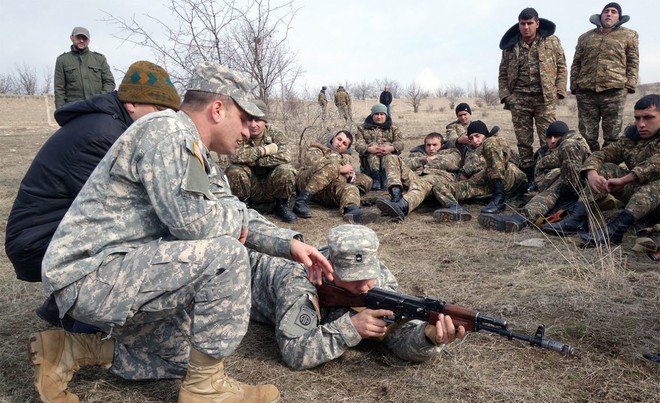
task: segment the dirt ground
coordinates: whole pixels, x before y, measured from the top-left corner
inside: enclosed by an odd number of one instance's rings
[[[273,383],[279,387],[284,402],[318,401],[323,402],[537,401],[548,402],[599,401],[655,402],[660,394],[660,366],[641,357],[643,352],[660,351],[660,265],[631,250],[633,236],[626,236],[623,244],[610,250],[582,250],[575,245],[576,239],[548,238],[532,228],[516,234],[503,234],[481,229],[475,220],[458,224],[436,224],[432,219],[433,203],[421,206],[402,223],[389,222],[384,216],[369,226],[377,232],[381,240],[380,257],[398,278],[401,291],[409,294],[433,296],[508,320],[513,330],[533,335],[538,324],[545,324],[547,337],[575,346],[575,356],[568,357],[494,335],[471,333],[466,339],[448,346],[442,356],[424,364],[410,364],[394,358],[377,342],[364,342],[334,361],[311,370],[293,372],[282,363],[272,328],[253,323],[240,348],[227,362],[227,373],[239,380],[252,383]],[[48,328],[32,311],[46,298],[39,285],[17,281],[4,251],[0,257],[0,402],[39,401],[32,385],[33,370],[27,356],[28,334]],[[86,402],[176,402],[179,382],[175,380],[154,382],[126,382],[98,368],[84,368],[74,376],[69,389]],[[20,181],[37,150],[54,130],[47,128],[33,129],[7,129],[0,131],[0,148],[4,153],[0,171],[0,232],[4,244],[6,221]],[[454,115],[446,100],[428,101],[416,115],[398,99],[393,106],[395,123],[406,133],[406,150],[419,143],[425,133],[444,128]],[[314,206],[314,217],[291,226],[305,234],[307,243],[323,246],[328,229],[340,223],[338,210]],[[500,125],[504,134],[513,140],[509,114],[498,107],[473,108],[473,119],[482,118],[489,126]],[[558,109],[558,116],[575,128],[577,123],[570,101]],[[371,102],[355,105],[355,116],[364,116]],[[523,246],[522,241],[540,239],[543,247]],[[467,206],[475,218],[482,206],[474,204]]]

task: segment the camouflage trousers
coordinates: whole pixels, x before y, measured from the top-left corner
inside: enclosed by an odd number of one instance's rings
[[[326,162],[318,164],[312,168],[308,168],[300,172],[296,179],[296,185],[299,191],[306,190],[312,193],[312,200],[320,204],[340,207],[340,213],[343,212],[344,207],[351,205],[360,206],[360,193],[364,194],[370,189],[372,180],[369,176],[359,173],[355,173],[355,178],[353,183],[347,183],[346,178],[339,173],[341,166],[340,161],[330,160],[326,160]]]
[[[240,164],[233,164],[226,168],[226,173],[232,193],[242,200],[249,199],[249,204],[258,204],[272,202],[276,199],[288,199],[295,194],[295,182],[296,172],[294,167],[290,164],[284,164],[278,165],[268,172],[263,174],[257,174],[255,168]]]
[[[622,129],[623,113],[627,94],[627,90],[625,89],[613,89],[600,92],[589,90],[578,90],[576,95],[578,111],[579,125],[579,131],[588,144],[592,152],[600,150],[599,141],[599,124],[602,124],[603,138],[603,147],[617,140]]]
[[[249,317],[251,292],[250,281],[251,270],[247,249],[236,239],[227,236],[191,241],[154,241],[125,254],[110,254],[96,271],[56,293],[58,303],[70,293],[77,293],[75,303],[68,313],[78,320],[99,327],[115,340],[115,350],[111,371],[122,378],[134,380],[179,378],[185,375],[191,347],[216,358],[227,357],[237,348],[247,330]]]
[[[541,175],[537,169],[535,177],[535,181],[538,187],[539,191],[543,191],[547,189],[555,183],[560,176],[561,172],[561,168],[554,168],[549,170]]]
[[[533,197],[522,209],[522,214],[530,220],[534,220],[539,217],[545,217],[554,207],[557,203],[563,183],[558,177],[554,182],[544,190]]]
[[[409,189],[411,185],[418,177],[416,173],[412,171],[406,162],[398,155],[390,154],[383,157],[378,157],[371,155],[369,155],[381,160],[381,168],[385,171],[388,187],[393,186],[400,186],[405,189]]]
[[[544,98],[542,94],[530,94],[515,92],[508,98],[507,103],[510,108],[512,117],[512,122],[517,141],[518,152],[521,160],[521,167],[526,168],[534,166],[533,154],[534,132],[535,125],[539,146],[545,144],[545,134],[549,125],[556,120],[556,102],[549,105],[545,103]]]
[[[339,105],[337,107],[339,114],[340,117],[344,119],[346,123],[352,123],[352,114],[349,106],[347,105]]]
[[[626,204],[625,209],[629,210],[634,216],[636,221],[650,214],[658,215],[660,212],[660,179],[658,179],[644,184],[640,184],[636,182],[630,183],[618,191],[610,193],[615,198]],[[628,170],[618,165],[610,163],[604,163],[599,173],[607,179],[624,177],[628,173]],[[589,198],[599,204],[603,199],[607,197],[607,193],[597,193],[588,185]]]
[[[438,185],[445,183],[454,182],[458,179],[456,174],[453,174],[442,170],[441,172],[419,176],[417,180],[413,181],[404,197],[408,203],[410,212],[417,208],[430,194],[434,194],[439,189]],[[436,198],[440,200],[437,195]]]

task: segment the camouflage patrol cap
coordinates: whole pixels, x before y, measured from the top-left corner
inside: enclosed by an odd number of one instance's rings
[[[255,105],[254,100],[250,92],[250,87],[249,83],[232,70],[216,62],[205,61],[199,64],[196,68],[187,87],[187,90],[209,92],[229,96],[248,114],[255,117],[263,117],[264,113]]]
[[[265,102],[259,99],[257,99],[252,102],[262,111],[263,115],[264,116],[259,117],[258,116],[259,120],[264,120],[262,121],[268,122],[269,118],[268,117],[268,107]]]
[[[377,235],[374,231],[367,227],[359,225],[345,224],[333,228],[329,231],[328,238],[329,259],[332,263],[336,274],[342,281],[353,281],[366,280],[378,278],[380,271],[380,264],[377,257],[377,252],[379,245],[379,241]]]

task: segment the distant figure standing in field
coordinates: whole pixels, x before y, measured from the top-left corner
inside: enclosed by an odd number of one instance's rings
[[[109,66],[104,55],[90,50],[88,46],[90,41],[90,32],[84,27],[75,27],[70,37],[72,43],[70,51],[59,56],[56,61],[54,77],[54,91],[55,105],[57,109],[69,102],[86,99],[94,95],[108,93],[115,89],[115,81]]]
[[[624,105],[628,93],[634,93],[638,78],[639,63],[638,36],[636,31],[622,27],[630,18],[626,15],[622,15],[621,8],[618,3],[613,2],[606,5],[600,14],[591,15],[590,22],[598,27],[579,36],[570,73],[570,88],[577,100],[580,133],[587,141],[592,152],[599,150],[599,123],[602,124],[603,138],[603,147],[617,140],[622,126]]]
[[[334,99],[335,104],[339,112],[340,117],[344,119],[346,124],[352,124],[352,111],[351,109],[352,105],[350,95],[346,91],[343,86],[339,86],[335,94]]]
[[[386,106],[387,110],[387,115],[391,117],[391,104],[393,100],[393,97],[391,92],[390,91],[388,86],[384,86],[384,88],[380,95],[379,100],[380,103]]]
[[[318,95],[318,103],[321,108],[321,118],[324,123],[326,121],[327,113],[327,103],[328,103],[326,94],[325,92],[327,88],[326,86],[322,86],[322,87]]]
[[[500,102],[504,104],[504,109],[511,109],[512,121],[517,141],[517,145],[521,160],[521,167],[527,177],[529,191],[535,190],[533,148],[535,124],[540,146],[545,143],[544,137],[549,124],[556,120],[556,102],[566,96],[567,72],[564,51],[559,40],[554,34],[556,26],[551,21],[540,18],[534,8],[525,8],[519,15],[517,24],[510,28],[499,42],[502,53],[498,81]]]

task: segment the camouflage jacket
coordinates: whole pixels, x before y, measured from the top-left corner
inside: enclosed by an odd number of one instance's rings
[[[434,154],[436,158],[429,160],[430,155],[428,155],[423,144],[412,149],[406,161],[412,170],[421,176],[431,174],[440,174],[446,172],[456,173],[460,170],[461,157],[460,152],[455,148],[451,147],[443,148]]]
[[[365,120],[364,124],[358,127],[358,130],[355,136],[355,150],[360,155],[367,155],[367,147],[377,144],[389,143],[394,146],[395,149],[394,154],[399,154],[403,151],[404,145],[402,139],[402,134],[397,126],[393,125],[390,117],[388,115],[384,124],[380,125],[376,125],[373,121],[371,116],[368,116]]]
[[[351,106],[351,100],[350,96],[345,90],[341,89],[335,93],[334,100],[334,102],[337,107],[344,105],[345,106]]]
[[[554,23],[544,19],[540,19],[541,23],[538,32],[538,51],[541,85],[545,103],[550,105],[556,103],[556,98],[564,98],[566,94],[567,80],[567,69],[564,51],[558,38],[554,35],[555,27]],[[522,40],[516,24],[506,32],[500,43],[502,54],[498,77],[499,97],[503,104],[505,99],[512,94],[519,74],[519,54]]]
[[[625,135],[620,137],[616,142],[610,144],[604,148],[591,154],[584,163],[581,170],[581,175],[586,175],[586,171],[593,170],[599,171],[604,163],[610,163],[617,164],[624,163],[631,173],[635,176],[638,183],[642,184],[660,179],[660,130],[653,137],[646,139],[642,139],[639,135],[635,126],[629,126],[625,131]]]
[[[266,125],[266,129],[261,139],[256,140],[251,138],[243,141],[242,145],[229,159],[231,164],[240,164],[249,166],[255,168],[257,174],[266,174],[273,168],[279,165],[291,162],[291,155],[288,144],[288,140],[284,134],[268,125]],[[261,146],[274,143],[278,145],[278,151],[274,154],[261,156]]]
[[[570,90],[574,93],[579,89],[599,92],[610,89],[621,89],[625,88],[632,94],[638,81],[639,63],[638,36],[637,32],[620,26],[629,20],[629,16],[623,16],[614,28],[608,33],[603,33],[599,14],[593,16],[589,20],[598,27],[579,36],[570,72]]]
[[[309,282],[307,269],[303,266],[281,259],[276,259],[256,253],[250,253],[252,271],[252,298],[251,319],[260,322],[275,326],[276,337],[284,363],[295,369],[305,369],[312,368],[339,357],[350,347],[356,346],[362,339],[353,325],[349,317],[355,313],[350,309],[335,308],[331,309],[319,308],[317,291],[314,285]],[[441,352],[442,347],[435,346],[428,341],[423,333],[427,322],[412,320],[401,325],[393,325],[383,341],[393,354],[402,359],[417,362],[424,361],[436,356]],[[397,288],[397,281],[387,267],[381,263],[381,274],[376,282],[376,287],[392,290]],[[322,248],[321,251],[327,256],[327,249]]]
[[[115,89],[115,83],[113,75],[104,55],[87,49],[79,52],[72,44],[71,51],[64,53],[57,58],[56,63],[54,77],[54,96],[56,108],[60,108],[65,104],[74,101],[86,99],[94,95],[108,93]]]
[[[516,158],[516,154],[511,148],[505,138],[498,136],[493,136],[491,137],[487,137],[481,145],[475,149],[470,147],[466,155],[462,166],[460,170],[460,174],[468,178],[486,169],[486,161],[482,154],[486,144],[492,145],[499,148],[501,147],[503,156],[508,164],[513,164],[513,162]]]
[[[341,154],[328,145],[313,144],[309,146],[305,155],[304,165],[302,169],[310,168],[315,166],[325,159],[329,159],[338,160],[342,166],[350,163],[350,157],[349,153]]]
[[[544,155],[536,162],[535,175],[536,181],[541,191],[548,188],[557,179],[575,188],[579,188],[580,180],[580,170],[590,153],[588,145],[582,136],[574,131],[570,131],[561,141],[557,148],[548,152]]]
[[[320,91],[318,95],[318,104],[321,106],[325,107],[327,104],[327,99],[326,95],[324,91]]]
[[[207,239],[220,236],[229,236],[238,239],[243,228],[249,228],[245,246],[273,255],[290,258],[290,241],[298,232],[278,228],[253,210],[249,209],[232,194],[225,176],[202,142],[196,127],[185,112],[168,110],[150,114],[136,121],[113,145],[91,175],[61,222],[47,250],[42,267],[43,287],[48,294],[66,287],[67,294],[61,298],[70,306],[60,306],[60,312],[65,313],[78,297],[75,288],[67,286],[97,270],[106,258],[113,254],[126,254],[138,247],[163,241]],[[142,256],[147,261],[168,261],[172,256]],[[147,273],[135,274],[136,284]],[[142,269],[136,265],[133,270]]]
[[[445,142],[450,142],[455,143],[461,135],[467,134],[467,128],[470,122],[469,121],[465,124],[461,124],[456,120],[446,125],[446,133],[444,139]]]

